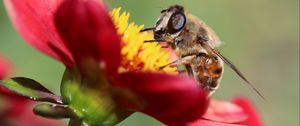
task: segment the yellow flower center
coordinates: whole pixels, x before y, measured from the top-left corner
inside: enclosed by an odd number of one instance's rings
[[[170,55],[172,54],[165,49],[161,47],[161,45],[156,42],[152,43],[144,43],[145,40],[153,40],[153,33],[149,32],[140,32],[140,30],[144,28],[144,25],[137,25],[134,23],[127,23],[130,15],[128,12],[124,12],[120,13],[121,8],[116,8],[111,11],[110,14],[118,31],[122,38],[122,42],[121,57],[122,55],[121,63],[121,67],[119,68],[119,72],[134,71],[160,71],[168,73],[176,73],[176,68],[168,66],[161,70],[159,68],[171,62]]]

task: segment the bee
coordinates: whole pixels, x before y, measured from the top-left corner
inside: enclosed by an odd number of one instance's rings
[[[213,94],[220,84],[224,72],[224,63],[226,64],[239,76],[260,96],[264,98],[259,92],[231,62],[225,57],[216,49],[221,43],[219,38],[212,29],[201,20],[186,11],[183,6],[178,5],[174,5],[162,10],[154,28],[148,28],[141,30],[141,32],[148,31],[153,31],[154,36],[154,40],[148,40],[144,42],[166,42],[167,44],[174,52],[174,53],[180,58],[172,62],[161,67],[161,69],[167,66],[174,66],[181,65],[185,66],[188,75],[192,77],[199,82],[199,87],[203,88],[209,95]]]

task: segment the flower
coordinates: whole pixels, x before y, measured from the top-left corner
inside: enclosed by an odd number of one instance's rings
[[[83,119],[85,124],[96,125],[100,122],[106,122],[122,115],[117,111],[131,110],[143,112],[159,120],[168,125],[175,126],[192,126],[211,125],[215,126],[248,124],[253,118],[251,113],[247,119],[248,107],[243,106],[246,102],[238,100],[237,104],[232,103],[206,99],[207,95],[202,89],[198,87],[196,82],[192,79],[178,75],[176,75],[176,68],[167,67],[159,72],[159,67],[170,62],[170,54],[159,45],[155,43],[143,43],[146,39],[153,38],[151,34],[146,32],[142,33],[138,32],[144,27],[132,23],[128,24],[129,13],[120,13],[120,8],[114,9],[111,13],[107,12],[105,6],[102,1],[92,0],[21,0],[5,0],[6,7],[17,29],[26,41],[41,51],[63,63],[67,69],[62,84],[61,91],[64,103],[68,105],[80,119]],[[129,115],[125,114],[125,118]]]
[[[194,80],[181,76],[158,72],[157,71],[161,65],[167,63],[169,55],[156,44],[144,44],[143,41],[151,36],[147,33],[138,33],[141,28],[133,24],[124,25],[116,20],[117,16],[117,10],[111,13],[117,26],[114,24],[103,3],[95,0],[53,0],[49,1],[31,0],[5,0],[5,4],[8,10],[10,16],[17,29],[26,41],[46,54],[51,56],[66,65],[67,69],[71,71],[78,71],[81,79],[79,85],[84,85],[85,89],[80,89],[83,94],[90,94],[85,92],[90,92],[94,92],[100,95],[99,97],[111,95],[106,104],[113,102],[117,103],[116,108],[125,108],[143,112],[152,116],[165,123],[177,121],[181,123],[192,121],[200,117],[205,112],[208,102],[206,93],[199,88]],[[67,90],[63,90],[62,95],[66,99],[65,102],[78,112],[86,113],[85,109],[78,109],[76,97],[70,98]],[[163,72],[174,73],[174,68],[165,68]],[[94,104],[90,104],[86,107],[93,107]],[[146,59],[152,55],[152,59]],[[74,75],[77,72],[70,72]],[[92,123],[90,119],[87,123]],[[83,114],[85,117],[90,115]],[[75,87],[71,89],[77,90]],[[140,45],[135,45],[134,42]],[[109,106],[114,108],[114,105]]]
[[[0,125],[3,126],[32,126],[36,125],[41,126],[58,126],[62,124],[62,122],[46,119],[35,116],[31,109],[33,104],[33,103],[21,96],[17,95],[6,89],[1,86],[0,87],[0,104],[1,102],[0,109]],[[7,76],[11,69],[10,65],[1,55],[0,60],[0,80]]]
[[[120,65],[121,57],[121,43],[120,36],[117,32],[111,18],[103,6],[104,5],[92,0],[90,1],[72,0],[74,1],[65,1],[59,8],[56,14],[55,20],[57,29],[66,45],[73,55],[80,72],[89,77],[98,79],[92,76],[99,71],[105,70],[107,78],[111,78],[113,88],[129,92],[129,97],[133,96],[135,98],[129,98],[130,100],[139,103],[130,109],[141,111],[161,120],[175,119],[179,121],[185,121],[192,120],[200,116],[205,111],[206,105],[206,97],[204,92],[199,88],[198,88],[196,83],[188,78],[166,74],[158,73],[129,71],[122,73],[118,73],[118,69]],[[182,118],[181,114],[185,114],[187,118]],[[123,36],[130,36],[125,31]],[[165,100],[165,105],[156,103],[160,103]],[[124,30],[130,33],[131,31],[127,29]],[[128,95],[125,95],[126,102]],[[88,73],[91,71],[95,71],[97,72]],[[143,38],[139,41],[143,42]]]

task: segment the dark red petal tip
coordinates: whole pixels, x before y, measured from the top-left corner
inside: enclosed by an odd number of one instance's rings
[[[86,60],[92,60],[97,62],[98,66],[102,67],[107,73],[111,75],[116,73],[120,62],[120,37],[119,37],[112,21],[105,8],[103,4],[96,0],[65,0],[59,8],[56,14],[55,19],[55,23],[58,30],[66,45],[70,50],[74,56],[75,59],[78,66],[82,69],[86,68]]]
[[[49,55],[62,62],[70,68],[74,63],[72,57],[69,52],[63,44],[54,26],[53,16],[57,8],[60,4],[62,0],[4,0],[5,6],[7,9],[9,15],[17,30],[23,37],[27,42],[41,51]]]
[[[191,79],[179,76],[157,73],[124,73],[117,77],[118,81],[114,85],[115,87],[132,92],[141,104],[137,107],[131,108],[150,115],[155,118],[169,125],[178,124],[182,124],[200,118],[207,108],[208,102],[207,96],[205,92],[198,87],[196,82]]]
[[[248,114],[248,118],[245,120],[239,123],[240,124],[241,124],[249,126],[262,126],[264,125],[260,117],[259,116],[259,115],[255,108],[246,98],[242,97],[238,97],[233,99],[233,102],[239,106]]]
[[[246,126],[248,125],[236,124],[232,124],[226,123],[216,122],[208,120],[206,120],[200,119],[192,123],[189,123],[182,126]]]
[[[228,123],[237,123],[246,120],[247,116],[248,116],[246,112],[239,106],[233,103],[225,101],[217,100],[211,100],[208,108],[206,112],[203,116],[202,118],[213,121],[217,122]]]

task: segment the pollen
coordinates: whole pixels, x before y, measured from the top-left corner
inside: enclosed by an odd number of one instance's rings
[[[118,72],[135,71],[159,71],[167,73],[176,73],[176,67],[172,67],[168,66],[161,70],[160,71],[160,67],[169,63],[174,59],[171,59],[171,52],[167,51],[167,49],[163,48],[160,44],[156,42],[150,43],[145,43],[144,40],[153,40],[153,32],[140,32],[144,27],[144,25],[138,25],[134,23],[130,23],[128,22],[130,15],[128,12],[120,12],[122,8],[114,8],[110,13],[118,32],[122,39],[121,48],[122,46],[121,53],[122,58],[121,61],[121,65]]]

